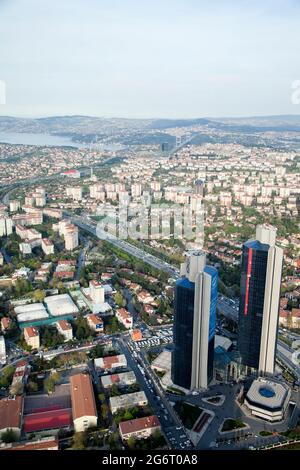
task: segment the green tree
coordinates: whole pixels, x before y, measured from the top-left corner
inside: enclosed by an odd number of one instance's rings
[[[8,443],[15,442],[18,440],[18,434],[10,428],[5,431],[5,432],[1,434],[1,439],[4,443]]]
[[[77,450],[83,450],[85,449],[87,444],[87,440],[86,436],[84,432],[77,432],[79,433],[75,433],[73,437],[72,449]]]
[[[102,403],[101,408],[101,416],[104,422],[105,420],[105,423],[108,418],[108,415],[109,409],[107,404],[106,403]]]
[[[118,291],[115,295],[115,300],[116,304],[120,307],[125,307],[126,305],[126,300],[120,291]]]
[[[43,290],[39,289],[38,289],[34,291],[33,297],[36,303],[37,302],[43,302],[45,297],[45,292]]]
[[[10,385],[14,374],[15,368],[12,366],[8,366],[1,372],[0,379],[0,387],[5,387],[6,389]]]
[[[127,444],[129,448],[130,449],[134,449],[136,445],[136,440],[132,437],[131,437],[127,440]]]

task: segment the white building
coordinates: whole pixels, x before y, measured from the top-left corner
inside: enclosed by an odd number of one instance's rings
[[[53,254],[54,252],[54,245],[49,238],[43,238],[41,244],[42,249],[45,254],[48,255]]]
[[[66,192],[67,196],[72,198],[72,199],[77,201],[82,200],[82,187],[78,186],[74,187],[68,187],[66,188]]]
[[[291,390],[286,384],[264,379],[265,378],[259,377],[256,381],[255,379],[246,395],[244,403],[254,416],[258,417],[267,421],[272,422],[280,421],[283,419],[288,406],[291,395]]]
[[[147,397],[143,391],[138,391],[140,392],[136,392],[122,395],[113,397],[110,398],[110,405],[112,414],[115,414],[118,410],[131,408],[137,406],[146,406],[148,403]]]
[[[104,288],[101,284],[94,280],[91,280],[89,283],[90,292],[90,296],[93,302],[97,304],[100,304],[105,302],[105,295]]]
[[[6,350],[5,339],[3,335],[1,335],[0,338],[0,364],[4,365],[6,362]]]
[[[77,307],[69,295],[70,294],[59,294],[56,295],[45,297],[44,301],[47,306],[48,310],[52,316],[73,315],[79,312]]]
[[[37,328],[32,326],[29,326],[24,328],[24,338],[28,346],[29,346],[33,349],[39,349],[40,345],[40,339],[39,332]]]
[[[61,320],[56,323],[56,324],[58,332],[64,336],[65,340],[65,342],[69,341],[73,339],[73,333],[71,324],[67,321],[65,320]]]

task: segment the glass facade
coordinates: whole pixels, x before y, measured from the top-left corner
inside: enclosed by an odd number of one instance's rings
[[[186,278],[184,278],[177,281],[175,290],[173,334],[174,348],[172,354],[172,366],[171,375],[173,383],[178,385],[189,390],[191,383],[192,359],[193,337],[194,300],[195,288],[195,284],[191,282]]]
[[[194,307],[195,284],[184,278],[177,281],[175,291],[174,314],[173,334],[174,348],[172,354],[172,366],[171,375],[173,383],[189,390],[191,385],[192,365],[193,337]],[[211,380],[213,376],[214,343],[216,322],[216,313],[218,281],[218,273],[216,269],[210,266],[206,266],[203,271],[211,277],[210,310],[209,324],[208,355],[208,379]]]
[[[240,301],[238,327],[238,346],[241,357],[242,364],[252,368],[258,369],[259,365],[260,346],[264,304],[265,290],[265,286],[267,266],[269,245],[256,241],[249,241],[244,244],[243,249],[241,271],[241,280]]]

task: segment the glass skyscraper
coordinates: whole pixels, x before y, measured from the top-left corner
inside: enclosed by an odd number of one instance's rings
[[[275,247],[276,235],[276,229],[269,226],[263,225],[257,227],[255,240],[249,240],[243,246],[241,270],[241,284],[238,329],[238,346],[242,362],[246,366],[258,370],[261,375],[273,374],[275,361],[280,293],[280,289],[283,253],[281,248]]]
[[[213,374],[213,361],[216,318],[217,289],[218,285],[218,274],[216,269],[210,266],[206,266],[206,258],[204,253],[191,251],[188,256],[187,262],[183,264],[181,273],[183,277],[177,281],[175,289],[174,320],[173,332],[174,348],[172,355],[172,369],[171,374],[173,383],[187,389],[207,388]]]

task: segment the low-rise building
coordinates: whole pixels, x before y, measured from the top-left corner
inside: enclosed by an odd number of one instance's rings
[[[136,383],[136,377],[133,371],[128,371],[130,372],[125,372],[117,374],[105,375],[104,374],[101,378],[101,382],[102,386],[106,389],[111,387],[112,385],[116,384],[119,386],[127,386],[132,385]]]
[[[125,355],[121,354],[122,355],[108,356],[94,359],[94,364],[96,369],[99,369],[107,371],[114,369],[123,367],[127,367],[127,361]]]
[[[116,317],[119,322],[127,329],[132,329],[133,323],[133,318],[131,314],[124,308],[119,308],[121,309],[117,309],[116,313]]]
[[[33,349],[39,349],[40,345],[40,339],[39,332],[37,328],[33,326],[29,326],[24,328],[24,338],[28,346],[29,346]]]
[[[73,333],[71,324],[66,320],[61,320],[56,323],[56,324],[58,332],[64,336],[65,340],[65,342],[69,341],[73,339]]]
[[[148,403],[147,397],[143,391],[138,391],[140,392],[136,392],[122,395],[113,397],[110,398],[110,405],[112,414],[116,414],[118,410],[131,408],[137,406],[146,406]]]
[[[0,335],[0,364],[3,365],[6,363],[6,348],[5,339],[3,335]]]
[[[91,314],[86,316],[87,321],[90,328],[100,334],[104,332],[104,324],[102,319],[99,315],[95,314]]]
[[[97,426],[97,413],[92,381],[90,375],[80,373],[82,374],[77,374],[70,377],[71,396],[73,419],[75,432],[82,432],[91,427]]]
[[[23,405],[23,396],[19,395],[13,398],[5,398],[0,400],[0,436],[8,430],[10,429],[14,431],[18,437],[20,436],[22,423]]]
[[[140,341],[144,338],[143,337],[142,333],[140,329],[135,329],[132,331],[131,338],[134,341]]]
[[[59,441],[57,437],[51,436],[49,437],[45,437],[37,440],[33,440],[25,441],[18,443],[13,443],[0,446],[0,450],[13,451],[26,451],[49,450],[58,450]]]
[[[122,440],[127,440],[130,438],[141,439],[145,439],[151,436],[152,434],[161,429],[160,423],[157,416],[153,415],[152,416],[144,417],[131,420],[119,423],[119,429],[120,435]]]
[[[291,390],[286,384],[277,382],[260,377],[261,378],[255,379],[246,395],[244,403],[254,416],[272,422],[280,421],[283,419],[288,406],[291,394]]]

